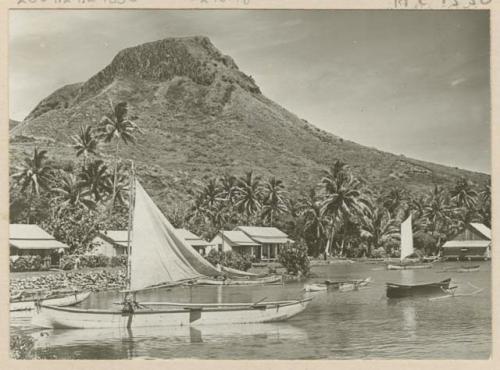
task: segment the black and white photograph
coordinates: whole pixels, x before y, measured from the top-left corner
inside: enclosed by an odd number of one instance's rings
[[[491,120],[490,10],[479,9],[459,10],[280,9],[16,9],[8,11],[8,206],[10,359],[15,360],[120,360],[145,359],[248,360],[489,360],[492,354],[492,301]]]

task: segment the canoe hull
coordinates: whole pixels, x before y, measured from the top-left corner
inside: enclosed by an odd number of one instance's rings
[[[328,285],[320,284],[309,284],[304,286],[304,290],[307,292],[313,292],[326,291],[328,287],[326,286]]]
[[[50,298],[39,301],[44,304],[58,307],[75,305],[85,300],[90,296],[90,292],[79,292],[81,293],[72,294],[61,297],[54,298]],[[35,310],[36,300],[27,300],[29,301],[10,302],[10,311],[26,311]]]
[[[393,265],[391,264],[387,265],[387,269],[390,270],[401,270],[420,269],[425,269],[432,268],[432,266],[429,262],[429,264],[419,265]]]
[[[418,296],[425,296],[429,295],[442,294],[444,289],[448,289],[451,281],[451,279],[447,279],[442,281],[434,283],[423,284],[415,285],[408,285],[389,283],[386,284],[386,294],[388,298],[400,298]]]
[[[236,285],[240,286],[245,285],[250,285],[254,286],[256,285],[273,284],[282,283],[282,276],[271,276],[267,277],[255,279],[228,279],[224,280],[210,279],[198,279],[197,282],[198,285]]]
[[[86,310],[41,305],[36,311],[31,324],[39,327],[60,329],[75,328],[125,328],[171,326],[190,326],[224,324],[245,324],[284,321],[302,312],[308,305],[311,299],[304,299],[299,301],[274,302],[271,304],[261,303],[255,306],[227,307],[212,307],[205,308],[190,307],[161,310],[151,309],[141,309],[131,313],[125,313],[120,310]]]

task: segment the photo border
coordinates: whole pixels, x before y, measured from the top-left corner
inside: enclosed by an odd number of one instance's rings
[[[499,194],[500,190],[500,130],[498,126],[498,114],[500,105],[499,92],[499,79],[500,61],[498,47],[500,36],[500,0],[328,0],[145,0],[0,0],[0,179],[0,282],[0,315],[0,368],[9,369],[102,369],[118,369],[122,370],[135,368],[199,370],[201,365],[205,369],[249,369],[253,368],[266,369],[272,366],[274,370],[289,369],[368,369],[376,368],[411,369],[419,369],[439,366],[440,370],[475,369],[489,369],[500,368],[499,356],[500,352],[498,333],[499,295],[496,291],[500,285],[498,270],[499,266],[500,254],[496,252],[494,242],[492,248],[491,270],[492,286],[492,353],[490,360],[179,360],[13,360],[9,358],[9,259],[8,238],[9,218],[8,214],[9,174],[9,109],[8,82],[9,10],[16,9],[112,9],[249,9],[386,9],[419,11],[424,10],[490,10],[490,32],[491,124],[492,230],[493,240],[500,240],[500,230],[495,226],[500,210]]]

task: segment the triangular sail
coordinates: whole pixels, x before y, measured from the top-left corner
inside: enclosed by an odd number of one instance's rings
[[[413,244],[413,238],[412,227],[411,214],[401,225],[401,247],[400,258],[401,260],[414,253]]]
[[[186,258],[182,250],[188,247],[175,233],[175,229],[168,221],[142,187],[139,182],[135,180],[135,200],[134,204],[130,262],[130,290],[140,290],[155,285],[197,278],[201,275]]]

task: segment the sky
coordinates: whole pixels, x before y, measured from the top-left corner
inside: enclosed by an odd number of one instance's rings
[[[200,35],[208,36],[221,53],[232,56],[241,70],[254,78],[264,95],[316,126],[349,140],[382,150],[415,158],[491,174],[490,155],[489,15],[487,11],[453,11],[265,10],[158,10],[148,11],[126,10],[10,10],[9,66],[10,70],[10,118],[21,120],[44,98],[63,85],[87,80],[108,64],[117,53],[124,48],[168,37]]]

